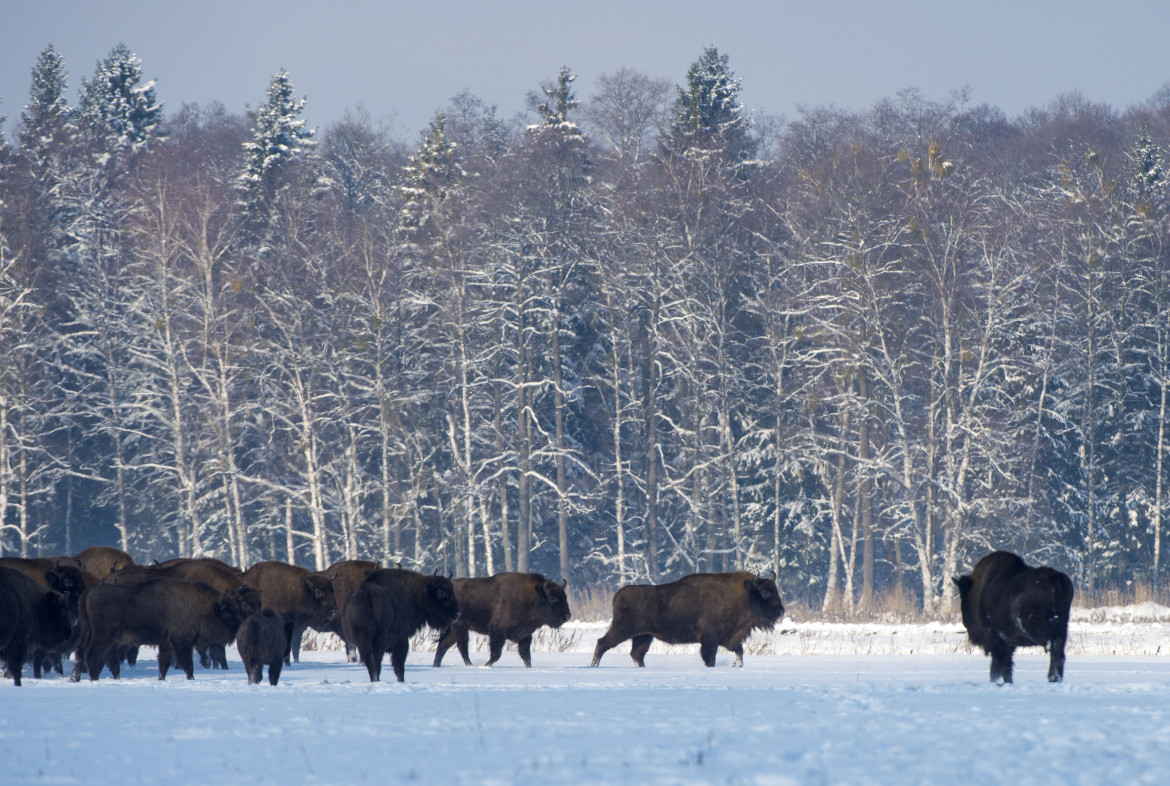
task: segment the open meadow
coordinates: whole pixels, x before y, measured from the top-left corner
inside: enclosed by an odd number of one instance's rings
[[[277,784],[441,783],[446,784],[867,784],[900,783],[1031,784],[1164,783],[1170,752],[1170,608],[1147,606],[1074,611],[1066,676],[1062,685],[1045,682],[1047,657],[1036,648],[1018,651],[1015,685],[995,686],[988,683],[988,658],[966,646],[961,626],[953,624],[856,624],[800,623],[787,619],[770,634],[750,640],[743,669],[731,668],[731,655],[721,649],[715,669],[703,668],[695,647],[652,647],[644,670],[633,667],[626,644],[607,654],[598,668],[588,668],[594,643],[606,623],[576,622],[537,635],[530,671],[509,651],[493,669],[463,666],[453,651],[438,670],[424,644],[411,654],[404,683],[369,683],[363,666],[347,663],[331,636],[310,636],[302,662],[286,668],[278,686],[249,686],[233,649],[228,672],[197,670],[194,682],[173,673],[160,684],[152,648],[121,679],[73,684],[61,676],[0,685],[0,766],[5,784]]]

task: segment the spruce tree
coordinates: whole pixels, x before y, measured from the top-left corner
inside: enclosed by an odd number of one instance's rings
[[[695,149],[718,149],[733,160],[740,161],[750,156],[749,121],[739,100],[740,81],[729,68],[729,57],[713,47],[708,47],[689,68],[685,86],[678,87],[667,144],[670,149],[679,154]]]
[[[99,62],[91,81],[83,80],[80,111],[84,126],[99,143],[99,153],[115,155],[139,150],[146,145],[155,134],[162,119],[162,106],[155,98],[155,84],[152,80],[141,84],[142,62],[123,44],[118,44],[103,61]]]
[[[51,144],[72,113],[65,96],[67,79],[63,58],[50,43],[40,54],[32,72],[29,102],[21,114],[22,125],[18,133],[18,140],[22,151],[43,150]]]
[[[315,144],[313,130],[306,128],[306,121],[300,117],[307,99],[295,99],[293,84],[287,72],[281,68],[272,78],[268,87],[266,103],[257,110],[251,139],[244,144],[245,163],[237,182],[241,205],[249,221],[262,221],[268,212],[272,197],[278,185],[278,175],[287,166]]]

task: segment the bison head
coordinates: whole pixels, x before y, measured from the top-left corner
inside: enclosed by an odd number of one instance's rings
[[[224,592],[220,599],[213,603],[211,609],[212,616],[216,625],[220,630],[216,635],[216,640],[228,641],[232,639],[246,615],[242,611],[241,606],[235,591],[229,590]]]
[[[337,613],[337,606],[332,581],[329,577],[321,573],[309,573],[303,577],[302,584],[305,597],[308,602],[309,608],[313,610],[316,624],[323,625],[327,624],[334,619]]]
[[[434,575],[427,578],[425,586],[425,605],[423,609],[423,616],[430,627],[438,631],[446,631],[461,615],[452,580],[444,576]]]
[[[748,594],[749,603],[756,621],[756,626],[770,629],[784,616],[784,607],[775,581],[770,578],[757,577],[743,581]]]
[[[571,615],[566,593],[567,581],[559,585],[550,579],[536,584],[535,589],[540,602],[541,610],[544,614],[544,622],[551,627],[558,628],[570,619]]]
[[[253,613],[259,613],[262,609],[262,604],[261,591],[245,584],[236,589],[236,597],[239,604],[242,615],[246,617]]]
[[[958,590],[960,598],[960,605],[962,620],[965,627],[968,631],[972,630],[972,626],[974,622],[972,618],[969,597],[971,588],[973,584],[972,576],[968,575],[951,577]]]

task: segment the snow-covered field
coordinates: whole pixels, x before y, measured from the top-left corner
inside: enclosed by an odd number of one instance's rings
[[[731,655],[720,649],[716,669],[704,669],[694,647],[652,647],[645,670],[634,668],[626,645],[607,654],[599,669],[587,667],[601,623],[574,623],[537,641],[529,671],[511,651],[492,669],[464,667],[453,650],[441,669],[431,668],[431,652],[412,652],[405,683],[369,683],[363,667],[349,664],[326,638],[284,672],[279,686],[249,686],[233,651],[229,673],[197,670],[194,682],[173,674],[160,684],[152,649],[119,681],[73,684],[60,677],[0,685],[0,784],[126,784],[375,783],[508,784],[616,783],[645,784],[1049,784],[1168,783],[1170,773],[1170,610],[1163,606],[1074,612],[1065,683],[1046,683],[1046,656],[1038,650],[1018,650],[1015,685],[991,686],[986,656],[969,650],[957,625],[838,625],[786,621],[773,634],[750,641],[743,669],[731,668]]]

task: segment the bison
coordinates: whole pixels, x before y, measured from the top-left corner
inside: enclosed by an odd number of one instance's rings
[[[243,622],[237,632],[237,648],[247,674],[249,684],[258,684],[262,681],[264,665],[268,665],[268,676],[270,685],[277,685],[282,670],[287,643],[284,620],[280,615],[271,609],[266,609],[262,611],[250,614]]]
[[[67,597],[15,569],[0,567],[0,652],[16,686],[20,686],[22,669],[27,656],[32,655],[34,677],[41,678],[42,653],[53,649],[69,639],[72,632],[73,617]]]
[[[332,580],[335,576],[324,572],[313,572],[301,567],[277,561],[258,562],[242,574],[247,585],[260,589],[264,608],[277,612],[284,620],[286,637],[290,640],[285,653],[285,662],[289,664],[295,630],[297,637],[298,653],[300,633],[309,625],[325,626],[336,617],[337,607]]]
[[[980,559],[970,574],[952,578],[959,591],[962,620],[972,644],[981,648],[991,657],[990,681],[995,682],[1002,678],[1005,684],[1013,682],[1013,651],[1020,646],[1042,646],[1050,655],[1048,682],[1059,682],[1063,679],[1068,623],[1074,591],[1071,580],[1066,574],[1049,567],[1030,567],[1016,553],[996,551]]]
[[[0,558],[0,566],[18,571],[49,588],[66,596],[71,600],[73,610],[76,612],[78,599],[84,590],[99,583],[98,577],[83,569],[80,562],[71,557],[31,558]]]
[[[122,585],[160,579],[168,579],[203,582],[222,592],[234,592],[244,616],[261,610],[261,595],[258,589],[246,585],[241,570],[213,558],[200,558],[190,559],[180,558],[149,566],[132,565],[121,568],[105,578],[104,582]],[[200,663],[205,668],[228,669],[225,650],[222,645],[199,647]]]
[[[369,573],[379,568],[379,563],[367,560],[342,560],[332,564],[324,571],[326,575],[333,577],[334,594],[339,614],[332,621],[322,626],[313,625],[314,629],[324,632],[331,632],[341,638],[346,647],[347,659],[351,662],[356,662],[356,654],[352,642],[346,641],[340,620],[340,613],[349,597],[364,580]],[[299,650],[304,628],[293,631],[292,638],[291,653],[293,660],[299,660]]]
[[[491,577],[455,579],[453,585],[461,616],[438,643],[433,665],[439,667],[446,651],[455,644],[466,665],[471,665],[469,654],[469,631],[489,637],[489,659],[485,665],[489,667],[500,659],[505,641],[516,641],[521,659],[526,667],[531,667],[531,645],[533,633],[542,626],[560,628],[571,616],[564,584],[558,584],[539,573],[501,573]]]
[[[126,584],[104,583],[87,591],[81,599],[80,610],[81,633],[78,644],[79,660],[84,659],[91,680],[97,680],[103,667],[108,666],[114,679],[120,678],[119,648],[146,645],[158,645],[159,680],[164,680],[173,659],[189,679],[193,679],[193,648],[201,646],[225,645],[233,641],[243,619],[236,591],[222,592],[204,583],[173,579],[153,579],[138,583]],[[73,680],[79,680],[80,666],[74,669]]]
[[[89,572],[100,579],[112,572],[136,564],[131,556],[126,552],[116,548],[103,546],[93,546],[80,551],[74,556],[81,564],[82,569]]]
[[[60,593],[67,601],[71,623],[76,621],[80,596],[89,587],[98,584],[98,579],[88,572],[81,569],[77,560],[71,557],[49,558],[0,558],[0,566],[18,571],[37,583],[44,589]],[[76,630],[52,647],[35,647],[33,652],[33,675],[40,679],[43,668],[50,667],[62,674],[61,659],[72,650],[76,642]]]
[[[631,585],[620,588],[613,597],[613,619],[607,632],[598,640],[591,665],[597,667],[605,652],[622,642],[632,638],[631,656],[638,667],[644,667],[644,658],[654,637],[670,644],[699,643],[702,660],[707,667],[714,667],[717,647],[722,646],[735,654],[735,666],[743,666],[743,642],[756,629],[771,630],[785,612],[775,580],[746,572],[727,573],[695,573],[663,585]]]
[[[345,637],[357,647],[362,662],[368,670],[371,682],[379,680],[383,655],[389,652],[393,669],[398,682],[404,681],[405,662],[412,636],[427,625],[443,634],[461,615],[451,579],[436,575],[428,576],[412,571],[400,569],[380,569],[371,572],[349,599],[342,613],[342,625]]]

